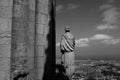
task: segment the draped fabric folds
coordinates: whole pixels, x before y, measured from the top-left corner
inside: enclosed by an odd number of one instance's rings
[[[70,33],[64,33],[66,34],[62,35],[60,46],[61,51],[62,55],[61,57],[62,59],[61,58],[62,62],[66,68],[66,76],[67,74],[70,78],[71,77],[75,70],[74,63],[74,53],[75,45],[75,41],[74,36]]]
[[[62,51],[69,52],[74,50],[75,46],[75,41],[74,37],[71,33],[67,33],[63,35],[62,35],[60,47]]]

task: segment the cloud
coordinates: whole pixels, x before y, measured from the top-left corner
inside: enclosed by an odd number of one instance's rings
[[[117,26],[113,25],[109,25],[105,24],[104,25],[102,24],[100,25],[98,25],[97,28],[98,30],[102,30],[111,29],[117,29]]]
[[[80,7],[80,6],[76,4],[71,3],[69,4],[68,4],[66,9],[70,10],[71,9],[75,9]]]
[[[75,40],[76,46],[77,47],[87,47],[89,42],[89,39],[87,38],[82,38]]]
[[[104,40],[103,43],[108,44],[116,44],[120,43],[120,39],[111,39],[109,40]]]
[[[59,4],[61,5],[56,6],[56,12],[63,12],[67,10],[71,10],[76,9],[80,7],[78,4],[70,3],[69,4],[63,5]]]
[[[97,34],[95,35],[89,39],[92,40],[98,40],[103,43],[106,44],[115,44],[120,43],[120,39],[116,39],[112,36],[111,36],[104,34]]]
[[[113,6],[109,4],[105,4],[101,6],[100,5],[100,10],[103,10],[108,9],[112,7]]]
[[[107,9],[107,10],[103,12],[103,18],[104,16],[103,22],[106,22],[108,24],[113,24],[118,22],[119,14],[119,12],[118,12],[116,7],[111,7],[113,8]]]
[[[113,38],[114,37],[104,34],[98,34],[94,35],[94,36],[89,39],[91,40],[108,40]]]
[[[113,0],[109,0],[107,1],[110,3],[106,4],[100,6],[100,10],[104,11],[103,12],[102,14],[103,18],[102,21],[104,22],[96,27],[98,30],[114,29],[116,29],[117,25],[119,22],[118,23],[120,16],[120,14],[117,7],[112,5],[113,4],[109,4],[115,1]]]
[[[63,10],[64,6],[62,5],[58,5],[57,7],[56,5],[56,10],[57,12],[61,12]]]

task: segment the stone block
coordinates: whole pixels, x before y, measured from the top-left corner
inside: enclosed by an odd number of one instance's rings
[[[3,32],[5,33],[1,33],[0,36],[0,45],[6,45],[11,43],[11,34],[8,32]]]
[[[44,4],[48,4],[49,2],[49,0],[38,0],[40,3]]]
[[[28,10],[29,10],[27,6],[21,5],[14,5],[14,9],[13,13],[14,13],[13,17],[26,18],[24,19],[28,18]]]
[[[34,41],[35,35],[34,33],[27,33],[27,42],[29,46],[30,46],[34,45]]]
[[[38,69],[44,68],[45,64],[45,62],[46,60],[45,61],[46,57],[44,56],[40,57],[42,56],[38,56]]]
[[[14,30],[12,34],[12,36],[15,36],[12,38],[12,42],[15,44],[22,43],[26,44],[26,39],[27,37],[25,33],[21,30],[22,31],[18,30]],[[19,37],[18,38],[18,36],[19,36]]]
[[[16,57],[21,57],[25,58],[27,54],[27,47],[24,41],[22,44],[21,42],[17,43],[19,42],[14,42],[16,43],[13,43],[11,48],[12,48],[11,52],[12,50],[12,56],[18,58]]]
[[[32,70],[34,67],[34,57],[28,57],[27,59],[27,63],[29,70]]]
[[[28,57],[34,57],[34,45],[28,45],[27,52],[29,54]]]
[[[46,37],[49,33],[49,28],[47,24],[46,24],[44,28],[45,28],[44,35],[46,35]]]
[[[37,15],[37,19],[36,23],[42,24],[43,25],[48,24],[49,20],[49,15],[38,13]]]
[[[28,5],[28,0],[14,0],[14,4],[21,5]]]
[[[26,31],[28,24],[27,20],[22,18],[18,18],[14,17],[13,20],[14,21],[12,25],[13,25],[13,30]]]
[[[11,43],[11,38],[3,37],[1,38],[0,36],[0,46],[2,44],[7,45]]]
[[[45,50],[44,46],[37,46],[38,57],[44,57],[45,55]]]
[[[11,18],[12,16],[12,7],[8,6],[0,6],[0,17],[3,18]]]
[[[35,31],[35,22],[28,22],[28,27],[27,32],[30,33],[34,33]]]
[[[35,11],[33,10],[29,10],[29,15],[28,20],[31,22],[35,22]]]
[[[37,38],[36,42],[37,40],[37,45],[47,45],[47,41],[46,36],[38,34],[37,33]]]
[[[0,71],[5,71],[10,70],[10,57],[0,57]]]
[[[13,4],[13,0],[0,0],[0,6],[12,6]]]
[[[0,45],[0,57],[6,57],[6,58],[10,57],[11,53],[11,45]]]
[[[38,69],[38,80],[42,80],[44,72],[44,69],[42,68],[40,69]]]
[[[8,19],[0,18],[0,33],[7,32],[11,32],[12,19]]]
[[[30,69],[29,72],[30,70],[29,77],[28,75],[27,80],[36,80],[33,78],[35,78],[34,74],[35,76],[34,69]]]
[[[38,3],[37,10],[38,8],[37,12],[45,14],[49,14],[49,5],[48,4]]]
[[[35,12],[35,1],[37,0],[29,0],[29,6],[30,10],[34,10]]]
[[[10,72],[8,71],[0,71],[0,80],[10,80]]]
[[[40,34],[44,34],[45,28],[45,26],[41,24],[36,24],[37,28],[37,33]]]

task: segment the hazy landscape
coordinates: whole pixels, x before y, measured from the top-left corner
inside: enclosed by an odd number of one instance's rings
[[[72,78],[72,80],[120,80],[120,60],[114,60],[116,59],[112,60],[95,60],[85,59],[83,60],[75,60],[75,73]],[[57,64],[60,64],[60,61],[62,60],[58,59],[56,61]]]

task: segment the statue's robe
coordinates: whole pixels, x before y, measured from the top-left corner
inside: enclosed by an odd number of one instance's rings
[[[73,74],[75,70],[74,65],[74,54],[75,44],[75,40],[74,36],[70,33],[68,33],[70,32],[66,33],[63,35],[62,36],[60,46],[61,52],[62,54],[61,59],[62,57],[62,62],[66,67],[66,73],[69,77]]]

